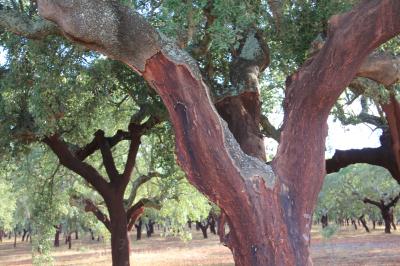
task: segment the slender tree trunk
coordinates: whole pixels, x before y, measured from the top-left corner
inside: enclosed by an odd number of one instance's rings
[[[123,199],[122,201],[123,194],[116,196],[111,200],[106,201],[107,207],[110,214],[111,228],[111,240],[112,258],[112,262],[113,266],[130,266],[129,256],[130,250],[130,246],[127,227],[127,219],[126,212],[123,205]]]
[[[24,242],[26,236],[28,232],[28,230],[24,229],[23,230],[23,234],[22,235],[21,242]]]
[[[188,222],[188,228],[191,229],[192,227],[192,222],[190,219]]]
[[[359,220],[364,228],[365,228],[366,232],[368,232],[369,234],[370,231],[368,227],[366,222],[365,217],[364,215],[363,215],[359,217]]]
[[[69,233],[67,237],[68,247],[68,249],[71,249],[72,247],[72,239],[71,234],[73,233]]]
[[[355,220],[352,218],[351,221],[352,225],[353,225],[355,230],[359,229],[357,228],[357,224]]]
[[[3,242],[4,231],[2,230],[0,230],[0,242]]]
[[[76,230],[75,233],[75,240],[78,240],[79,238],[78,230]]]
[[[214,216],[210,215],[209,220],[208,218],[208,223],[210,227],[210,232],[214,234],[215,235],[217,234],[216,229],[216,218],[215,220]]]
[[[54,241],[54,245],[55,247],[59,247],[60,245],[60,236],[62,228],[61,224],[59,225],[57,225],[56,228],[55,236]]]
[[[94,233],[92,229],[89,229],[89,231],[91,235],[91,240],[94,241],[95,240]]]
[[[372,220],[373,228],[374,231],[376,228],[376,221],[374,220]]]
[[[326,214],[322,215],[321,220],[322,228],[326,228],[328,225],[328,216],[329,215]]]
[[[136,236],[136,240],[141,240],[142,229],[142,225],[143,223],[141,217],[138,221],[138,224],[135,224],[135,227],[137,232]]]
[[[17,232],[18,231],[14,230],[14,242],[13,247],[16,248],[17,244]]]

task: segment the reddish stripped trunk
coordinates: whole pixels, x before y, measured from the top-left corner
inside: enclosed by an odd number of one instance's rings
[[[160,53],[147,62],[146,71],[143,76],[148,80],[163,80],[161,84],[153,83],[154,87],[163,98],[170,113],[170,118],[177,128],[183,129],[175,132],[177,142],[178,158],[184,168],[189,173],[189,179],[203,191],[226,191],[222,194],[212,195],[211,199],[219,203],[229,218],[230,233],[226,239],[226,243],[232,250],[237,265],[289,265],[302,260],[308,261],[308,242],[300,241],[303,237],[299,231],[295,232],[292,239],[288,234],[287,225],[292,226],[291,217],[285,217],[281,207],[290,208],[291,203],[286,194],[280,195],[280,186],[276,184],[272,191],[265,185],[266,181],[259,178],[249,179],[234,179],[230,183],[209,182],[201,177],[206,175],[210,169],[223,169],[224,176],[233,177],[238,175],[236,168],[227,165],[232,159],[227,151],[222,158],[220,151],[226,151],[225,142],[233,141],[231,136],[222,134],[220,126],[222,121],[209,108],[209,99],[201,81],[195,79],[187,69],[177,65]],[[200,136],[206,135],[211,140],[219,140],[210,145]],[[178,86],[192,89],[178,91],[174,90]],[[208,161],[208,168],[204,168],[202,161]],[[188,147],[196,147],[197,152],[187,148]],[[235,204],[230,200],[235,194]],[[278,241],[281,237],[290,241]],[[190,106],[198,106],[197,110],[189,107]],[[209,114],[200,116],[195,113]],[[198,99],[195,104],[192,99]],[[225,129],[224,134],[230,134]],[[200,152],[205,149],[209,152]],[[173,98],[167,96],[174,94]],[[248,193],[242,193],[243,189]],[[264,211],[268,209],[268,214]]]
[[[130,246],[127,227],[127,221],[126,212],[123,205],[122,196],[121,196],[116,196],[112,199],[106,202],[108,210],[109,210],[111,226],[111,240],[112,258],[112,262],[114,266],[130,266],[129,256],[130,250]]]
[[[399,103],[395,97],[395,96],[392,92],[391,94],[389,103],[383,105],[382,107],[385,113],[388,122],[391,138],[392,149],[394,156],[395,162],[396,160],[397,171],[400,172],[400,107]]]

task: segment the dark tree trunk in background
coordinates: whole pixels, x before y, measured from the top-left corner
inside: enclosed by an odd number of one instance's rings
[[[0,230],[0,242],[4,241],[3,240],[4,232],[3,230]]]
[[[192,227],[192,222],[190,219],[188,222],[188,228],[191,229]]]
[[[136,240],[141,240],[142,228],[142,219],[139,219],[138,222],[138,224],[135,224],[135,227],[137,232],[136,233]]]
[[[325,174],[325,141],[327,133],[327,119],[336,100],[354,77],[367,56],[377,47],[400,32],[400,0],[364,1],[349,12],[332,17],[329,21],[327,41],[321,50],[300,69],[287,79],[284,105],[284,118],[277,155],[271,165],[265,164],[264,150],[257,123],[259,108],[258,92],[242,93],[232,97],[226,107],[217,106],[227,121],[228,126],[216,112],[206,84],[196,64],[189,59],[187,54],[163,41],[157,32],[144,18],[113,1],[88,0],[84,1],[58,1],[38,0],[39,11],[42,16],[55,22],[70,39],[123,62],[142,75],[161,97],[166,107],[175,130],[176,152],[178,162],[187,175],[190,182],[222,209],[230,229],[230,233],[219,237],[232,251],[236,266],[299,265],[312,265],[309,249],[312,216]],[[254,45],[240,45],[252,50],[245,52],[251,59],[241,58],[241,51],[232,57],[231,82],[233,86],[239,85],[257,88],[257,74],[263,67],[265,58],[259,36],[255,34],[250,38],[242,38]],[[243,132],[234,117],[252,120],[242,125],[250,132]],[[238,103],[243,113],[231,109],[232,103]],[[234,131],[235,139],[227,127]]]
[[[69,233],[67,236],[68,249],[71,249],[72,247],[72,239],[71,234],[73,233]]]
[[[76,230],[75,233],[75,240],[78,240],[79,238],[78,230]]]
[[[394,208],[390,208],[389,211],[390,218],[391,222],[391,227],[392,225],[393,230],[397,230],[394,220]]]
[[[62,225],[60,224],[54,227],[56,228],[56,229],[54,241],[54,245],[55,247],[59,247],[60,245],[60,236],[62,229]]]
[[[24,242],[26,236],[28,232],[28,230],[24,229],[23,230],[23,234],[22,235],[21,242]]]
[[[363,215],[362,214],[359,218],[359,220],[364,228],[365,228],[366,232],[368,232],[369,234],[370,231],[367,225],[367,223],[365,219],[365,216]]]
[[[376,228],[376,221],[374,220],[372,220],[373,228],[374,231]]]
[[[382,207],[381,212],[383,219],[385,227],[385,233],[390,234],[391,232],[391,223],[392,221],[389,211],[383,208]]]
[[[155,222],[150,219],[148,223],[144,226],[146,226],[146,233],[148,238],[151,237],[154,232],[154,226]]]
[[[13,247],[16,248],[17,246],[17,230],[14,230],[14,242]]]
[[[204,239],[208,238],[207,232],[208,226],[209,228],[209,223],[207,222],[196,222],[196,225],[201,229],[203,236]]]
[[[328,216],[329,215],[325,214],[321,216],[321,220],[322,228],[326,228],[328,225]]]
[[[359,229],[357,227],[357,223],[352,217],[351,221],[352,225],[353,225],[355,230]]]
[[[91,235],[91,240],[94,241],[95,240],[94,233],[92,229],[89,229],[89,231]]]
[[[210,232],[216,235],[217,234],[216,229],[216,218],[215,220],[214,216],[210,216],[208,223],[209,223],[210,228]]]

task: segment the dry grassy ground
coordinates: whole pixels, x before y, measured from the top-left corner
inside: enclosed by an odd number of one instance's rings
[[[382,266],[389,265],[400,265],[400,232],[389,235],[384,235],[383,228],[368,234],[359,229],[355,231],[350,228],[346,228],[329,240],[324,240],[317,231],[313,232],[312,243],[312,255],[315,265],[378,265]],[[217,237],[212,235],[206,240],[202,239],[201,234],[193,230],[194,239],[186,243],[174,238],[162,238],[157,236],[139,241],[132,241],[132,265],[150,266],[217,265],[233,265],[232,257],[228,249],[219,244]],[[84,240],[74,240],[72,250],[68,250],[66,245],[62,244],[60,248],[54,249],[55,265],[94,265],[99,266],[111,264],[109,244],[90,240],[84,236]],[[30,245],[26,243],[18,243],[16,250],[12,246],[12,240],[7,240],[0,244],[0,265],[31,265]]]

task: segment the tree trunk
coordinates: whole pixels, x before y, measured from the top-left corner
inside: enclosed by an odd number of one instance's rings
[[[21,242],[24,242],[26,236],[28,232],[28,230],[24,229],[23,230],[23,234],[22,235]]]
[[[141,240],[142,228],[142,222],[143,224],[141,217],[138,221],[138,224],[135,224],[136,232],[137,230],[136,236],[136,240]]]
[[[146,225],[146,234],[148,238],[151,237],[151,236],[154,232],[154,226],[155,222],[154,222],[150,219],[148,223]]]
[[[374,231],[376,228],[376,221],[374,220],[372,220],[373,228]]]
[[[115,196],[112,200],[107,200],[106,202],[108,210],[110,215],[111,227],[111,238],[112,260],[112,266],[129,266],[130,264],[129,258],[130,248],[127,225],[127,217],[126,212],[123,205],[123,199],[122,201],[123,194]]]
[[[359,217],[359,220],[364,228],[365,228],[366,232],[368,232],[369,234],[370,231],[368,227],[366,222],[365,217],[364,215],[363,215]]]
[[[352,217],[351,222],[353,225],[355,230],[359,229],[357,228],[357,224],[355,220],[354,220]]]
[[[94,233],[92,229],[89,229],[90,234],[91,236],[91,240],[94,241],[95,240]]]
[[[16,248],[17,244],[17,230],[14,230],[14,242],[13,247]]]
[[[54,241],[54,245],[55,247],[59,247],[60,245],[60,235],[62,230],[62,226],[61,224],[54,227],[56,228],[56,229]]]
[[[207,230],[209,226],[209,223],[208,222],[204,224],[201,222],[196,222],[196,223],[201,230],[203,235],[203,238],[206,239],[208,238]]]
[[[381,212],[385,227],[385,233],[390,234],[391,232],[391,223],[392,221],[391,216],[388,209],[386,208],[381,208]]]
[[[322,228],[326,228],[328,225],[328,216],[329,215],[326,214],[322,215],[321,220]]]
[[[214,217],[211,217],[209,220],[210,232],[214,234],[215,235],[217,234],[216,229],[216,222]]]
[[[79,238],[78,230],[76,230],[75,233],[75,240],[78,240]]]
[[[3,242],[4,231],[2,230],[0,230],[0,242]]]
[[[190,219],[188,222],[188,228],[191,229],[192,227],[192,222]]]
[[[68,249],[71,249],[72,247],[72,240],[71,233],[69,233],[67,237],[68,247]]]

